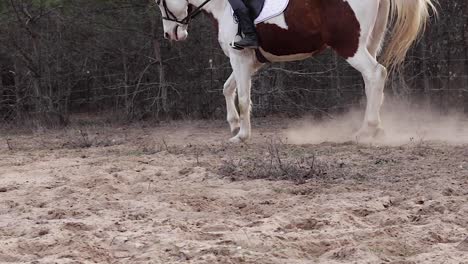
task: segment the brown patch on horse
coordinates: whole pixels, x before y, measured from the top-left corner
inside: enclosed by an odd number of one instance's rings
[[[298,54],[306,54],[318,52],[325,48],[325,43],[321,32],[320,0],[291,0],[288,7],[284,13],[285,19],[288,29],[285,29],[273,24],[261,23],[257,27],[262,49],[267,52],[277,56],[284,56]]]
[[[288,30],[273,24],[261,23],[257,27],[262,49],[271,54],[278,56],[283,56],[299,54],[315,54],[322,51],[328,46],[336,50],[338,54],[346,58],[352,57],[357,51],[359,45],[360,29],[359,23],[350,5],[343,0],[291,0],[284,14]]]
[[[324,22],[323,34],[327,44],[329,46],[336,50],[338,54],[345,58],[349,58],[354,56],[358,49],[361,30],[361,28],[354,12],[348,2],[341,0],[325,0],[323,6],[322,15]]]
[[[205,10],[202,10],[202,11],[208,18],[212,23],[215,28],[216,35],[217,34],[219,33],[219,23],[217,19],[215,18],[213,14]],[[192,10],[196,8],[194,5],[190,4],[189,5],[189,9],[188,11],[190,14],[191,10]]]

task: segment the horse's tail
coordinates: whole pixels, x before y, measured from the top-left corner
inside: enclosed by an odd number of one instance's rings
[[[393,33],[390,35],[391,39],[383,56],[383,64],[391,70],[398,68],[404,60],[409,49],[419,36],[425,29],[431,10],[435,13],[437,13],[437,11],[432,0],[389,0],[391,3],[391,22],[393,25]]]

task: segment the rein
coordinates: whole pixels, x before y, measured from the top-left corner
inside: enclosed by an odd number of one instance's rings
[[[191,21],[194,18],[202,12],[202,8],[207,4],[213,0],[205,0],[201,5],[190,11],[186,17],[181,20],[180,20],[168,9],[167,5],[166,0],[158,0],[156,5],[160,5],[162,1],[162,3],[166,14],[166,17],[163,16],[162,19],[175,22],[184,25],[188,25]]]

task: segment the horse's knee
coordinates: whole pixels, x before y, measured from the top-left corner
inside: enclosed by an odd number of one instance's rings
[[[247,96],[240,96],[238,97],[239,103],[239,111],[241,114],[245,114],[249,112],[251,107],[251,101],[249,97]]]
[[[234,87],[234,90],[231,86],[228,86],[224,87],[223,93],[225,97],[232,97],[234,95],[235,89]]]
[[[224,85],[223,94],[227,97],[232,96],[235,92],[236,87],[236,83],[234,79],[231,76],[230,79],[228,79]]]
[[[223,92],[224,96],[231,96],[234,92],[236,87],[233,85],[226,83],[224,86]]]

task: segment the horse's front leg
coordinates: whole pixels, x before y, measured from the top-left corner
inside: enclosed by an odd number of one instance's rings
[[[235,55],[230,58],[233,71],[237,85],[240,117],[240,129],[238,134],[234,137],[230,139],[231,142],[236,143],[243,142],[249,140],[251,136],[251,124],[250,120],[251,106],[251,82],[252,76],[255,71],[255,64],[254,60],[251,56]]]
[[[240,129],[239,118],[239,114],[237,110],[235,105],[235,101],[236,91],[237,85],[234,73],[232,73],[225,83],[223,92],[226,100],[227,120],[230,126],[231,132],[234,136],[238,134]]]

